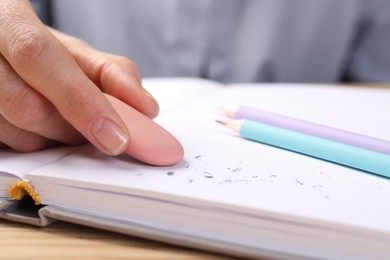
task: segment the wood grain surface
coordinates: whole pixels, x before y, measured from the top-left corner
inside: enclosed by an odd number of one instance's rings
[[[71,258],[82,259],[232,259],[228,257],[176,246],[119,234],[63,222],[57,222],[47,227],[43,228],[16,223],[4,220],[0,220],[0,259],[67,259]]]

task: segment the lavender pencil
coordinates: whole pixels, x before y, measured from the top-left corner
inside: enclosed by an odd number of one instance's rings
[[[246,106],[241,106],[229,107],[227,106],[222,108],[225,113],[230,117],[236,119],[247,119],[275,126],[310,135],[334,141],[369,150],[385,154],[390,154],[390,141],[381,139],[344,130],[319,124],[269,112],[262,110]]]

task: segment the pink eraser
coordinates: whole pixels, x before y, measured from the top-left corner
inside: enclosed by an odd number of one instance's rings
[[[151,119],[141,113],[129,105],[114,97],[107,94],[104,94],[125,123],[128,129],[130,136],[130,140],[129,145],[125,152],[132,157],[148,164],[159,166],[166,166],[175,164],[182,160],[184,154],[184,150],[180,142],[170,133]]]

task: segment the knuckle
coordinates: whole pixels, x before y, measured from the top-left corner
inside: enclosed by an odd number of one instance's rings
[[[126,57],[122,56],[119,56],[118,58],[119,62],[123,64],[126,67],[130,68],[132,70],[138,71],[138,67],[136,63],[135,63],[131,60]]]
[[[43,33],[38,29],[32,27],[30,26],[22,25],[13,30],[16,31],[11,34],[10,38],[9,55],[9,59],[11,64],[18,70],[22,70],[30,68],[36,61],[36,60],[41,54],[45,49],[48,43]]]
[[[33,90],[28,88],[21,96],[14,97],[9,103],[6,112],[8,120],[13,124],[18,127],[27,130],[34,130],[38,128],[44,124],[47,119],[53,108],[47,100]]]
[[[44,149],[52,144],[52,141],[49,140],[41,136],[37,135],[33,133],[28,133],[24,132],[17,137],[17,142],[13,144],[9,145],[16,151],[25,153],[30,152],[32,152]]]
[[[138,67],[137,64],[125,56],[117,55],[111,55],[111,58],[109,62],[107,62],[107,64],[108,68],[111,64],[111,66],[116,65],[122,66],[129,69],[134,71],[138,71]]]
[[[0,127],[2,130],[0,133],[0,148],[4,148],[7,147],[11,148],[16,151],[21,152],[31,152],[35,151],[40,150],[49,146],[53,143],[53,141],[29,131],[26,131],[13,125],[7,119],[0,115]]]
[[[125,56],[111,55],[101,64],[100,75],[100,80],[99,78],[100,86],[104,92],[109,88],[111,89],[111,93],[116,84],[117,83],[121,84],[120,82],[125,79],[126,81],[130,78],[134,78],[140,81],[140,73],[137,65]]]

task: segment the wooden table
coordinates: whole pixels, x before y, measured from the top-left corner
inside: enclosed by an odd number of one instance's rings
[[[43,228],[0,220],[0,259],[54,259],[62,258],[93,259],[229,259],[229,257],[222,256],[209,253],[166,244],[123,235],[68,223],[60,222],[55,223],[50,226]]]

